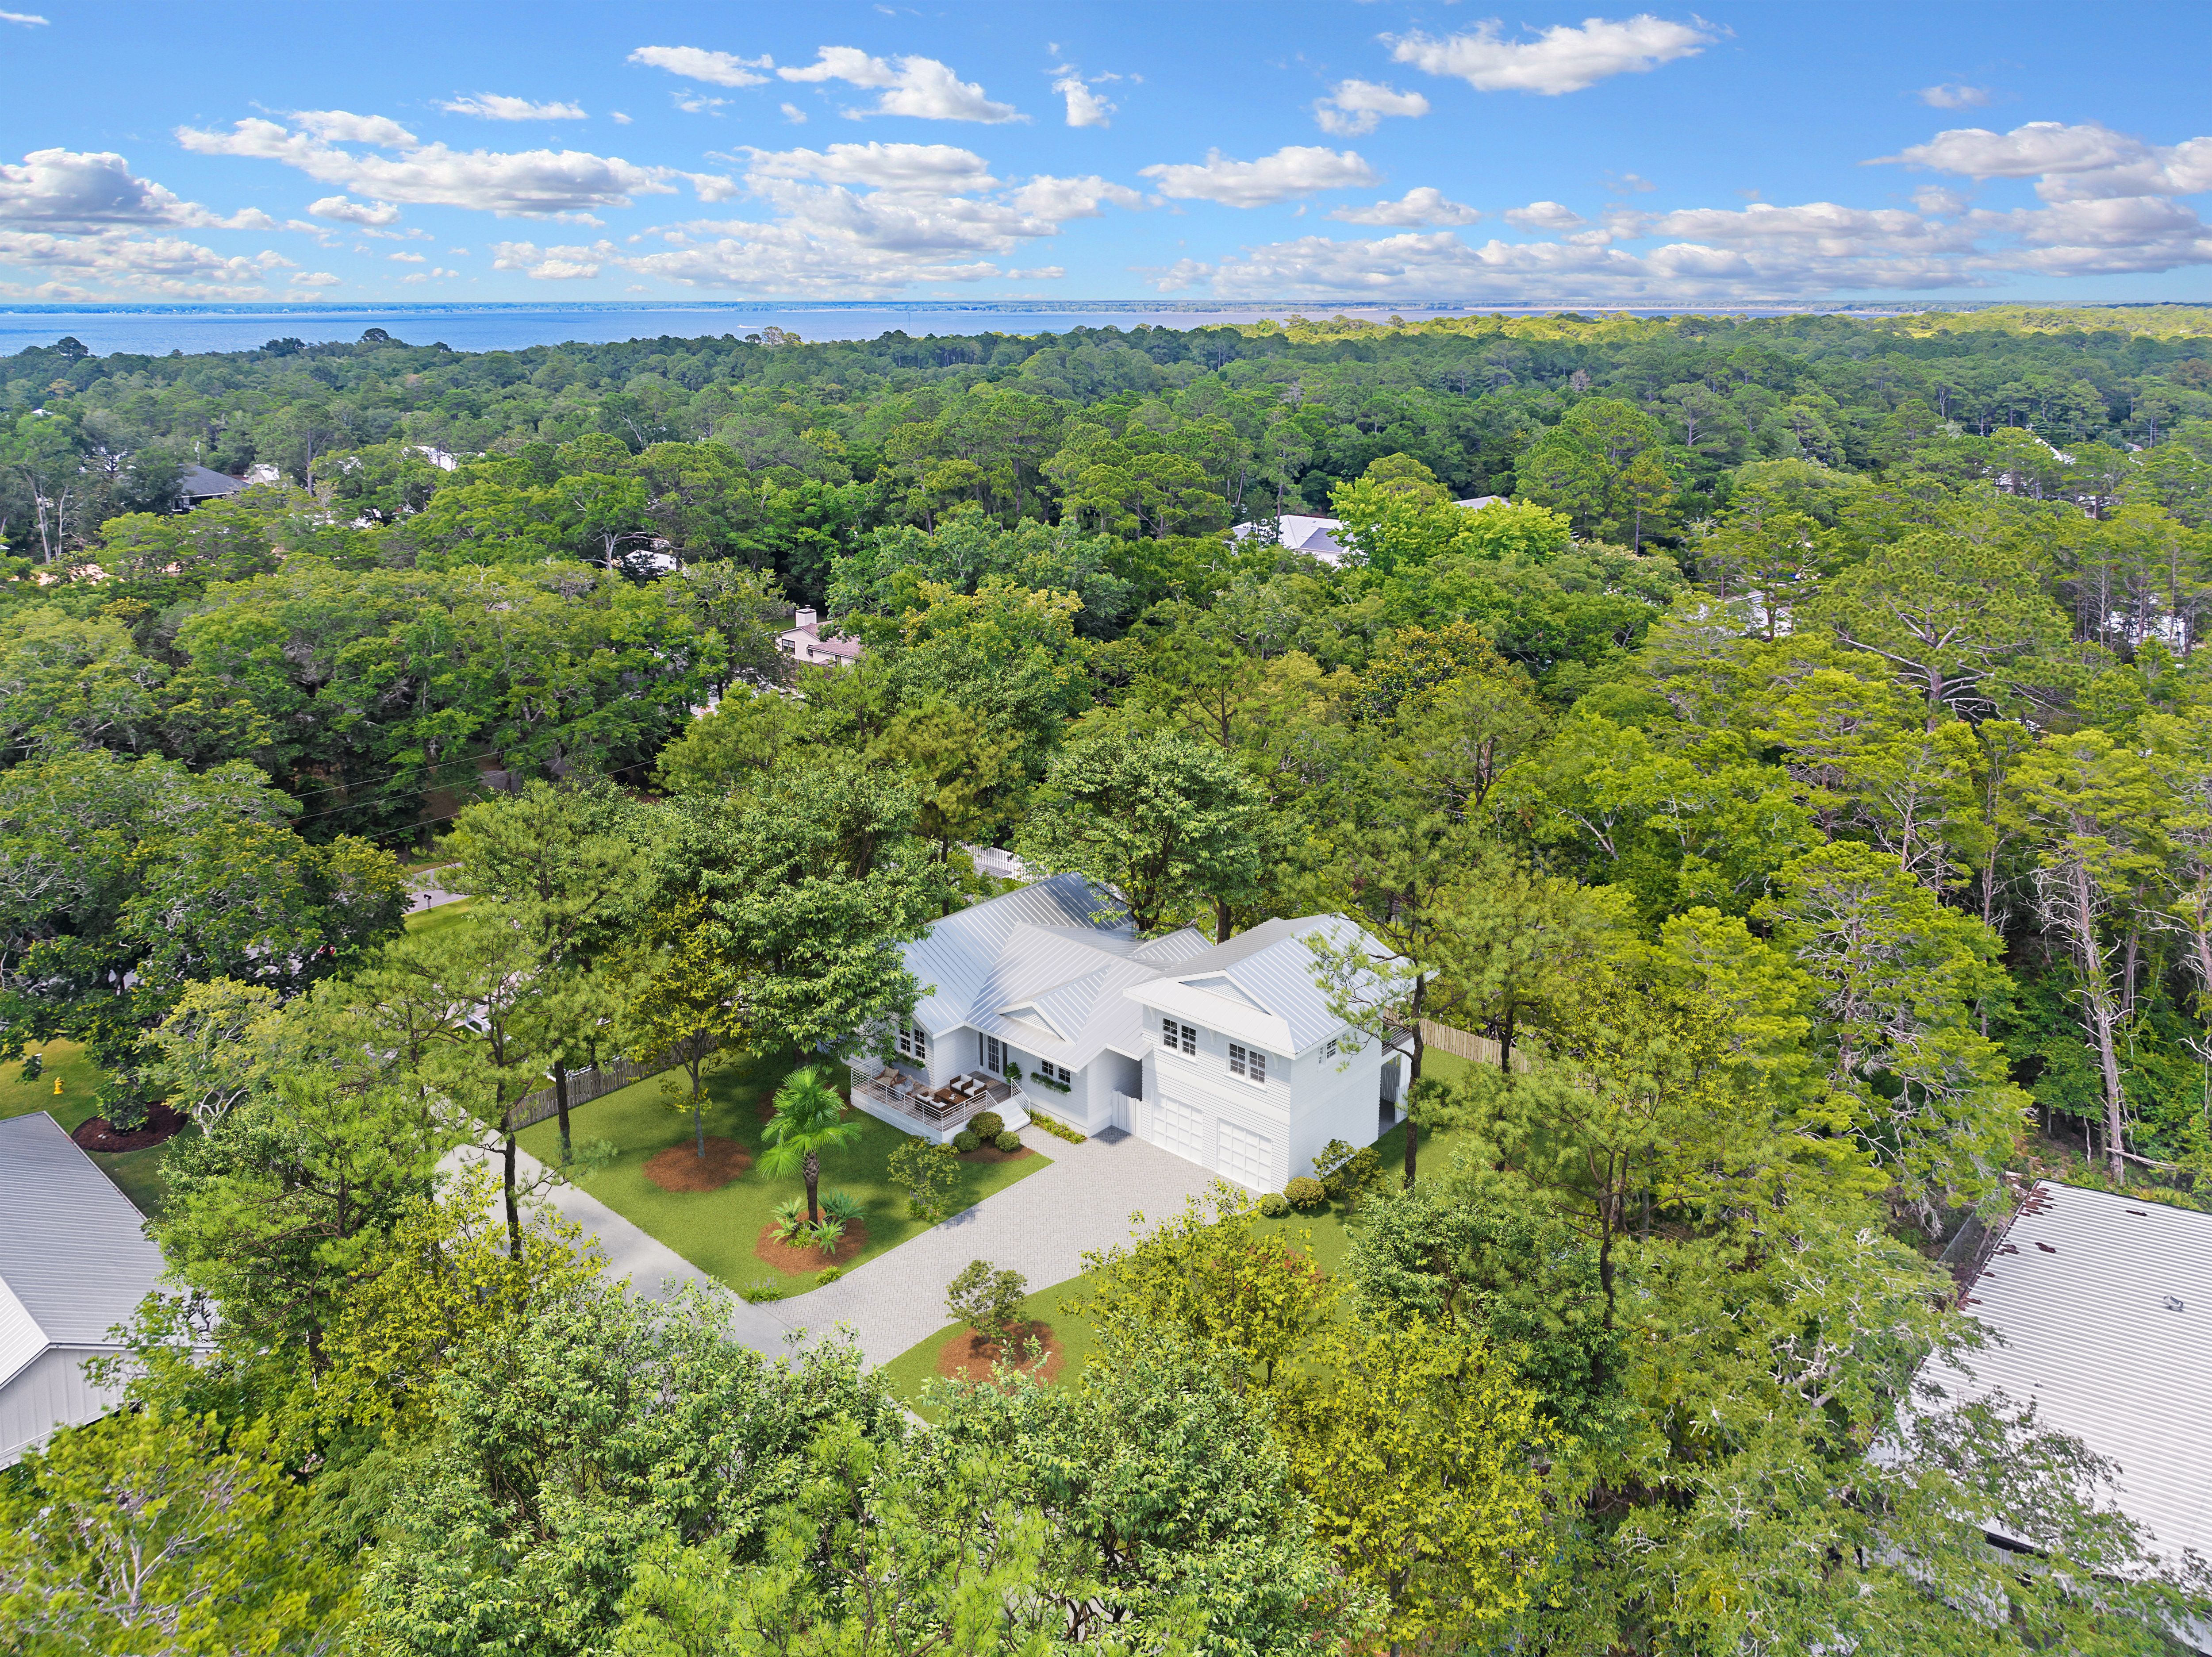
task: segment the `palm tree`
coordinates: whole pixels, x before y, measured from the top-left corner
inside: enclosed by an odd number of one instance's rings
[[[763,1174],[781,1178],[796,1167],[804,1173],[810,1224],[818,1222],[819,1153],[825,1148],[850,1145],[862,1135],[861,1124],[841,1120],[844,1105],[838,1093],[811,1067],[793,1071],[774,1098],[774,1114],[762,1130],[769,1145],[758,1164]]]

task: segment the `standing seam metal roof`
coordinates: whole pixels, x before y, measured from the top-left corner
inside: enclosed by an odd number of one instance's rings
[[[159,1250],[146,1235],[141,1215],[49,1114],[40,1112],[0,1121],[0,1282],[20,1307],[27,1322],[0,1315],[0,1377],[14,1374],[46,1345],[106,1346],[115,1344],[109,1331],[130,1321],[142,1299],[156,1286],[164,1269]],[[32,1327],[37,1331],[38,1346],[24,1352]]]
[[[1954,1395],[1972,1399],[2001,1390],[2017,1404],[2034,1401],[2041,1422],[2072,1435],[2120,1465],[2118,1506],[2154,1532],[2162,1552],[2188,1548],[2212,1556],[2212,1215],[2044,1182],[2037,1185],[1966,1299],[1966,1310],[2001,1339],[1962,1357],[1969,1375],[1946,1360],[1932,1361],[1923,1374]]]

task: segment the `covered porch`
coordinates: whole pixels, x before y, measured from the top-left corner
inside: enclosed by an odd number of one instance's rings
[[[974,1118],[989,1110],[1000,1114],[1011,1130],[1027,1124],[1028,1118],[1020,1090],[1000,1077],[979,1071],[963,1073],[933,1088],[926,1079],[892,1064],[871,1074],[851,1069],[851,1101],[871,1114],[926,1138],[945,1143],[964,1129]]]

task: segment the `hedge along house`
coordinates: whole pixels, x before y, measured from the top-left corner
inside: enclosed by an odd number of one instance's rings
[[[894,1063],[861,1057],[852,1063],[854,1104],[910,1131],[942,1142],[987,1108],[1017,1126],[1033,1111],[1090,1133],[1124,1130],[1256,1191],[1279,1190],[1334,1138],[1366,1145],[1380,1127],[1384,1052],[1334,1018],[1313,978],[1308,935],[1351,935],[1352,923],[1334,916],[1270,922],[1218,947],[1190,928],[1142,941],[1112,898],[1078,876],[1061,874],[948,916],[904,950],[908,966],[926,990],[911,1021],[893,1033]]]

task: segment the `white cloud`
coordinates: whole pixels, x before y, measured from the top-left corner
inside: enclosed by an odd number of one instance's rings
[[[1960,192],[1946,187],[1929,186],[1915,191],[1911,198],[1917,208],[1923,213],[1938,216],[1954,215],[1963,211],[1970,204],[1969,198]]]
[[[1418,93],[1401,93],[1385,84],[1358,79],[1348,79],[1340,82],[1314,106],[1317,123],[1323,131],[1337,136],[1360,136],[1374,131],[1383,117],[1419,117],[1427,114],[1431,107],[1425,97]]]
[[[1119,107],[1096,92],[1079,77],[1070,75],[1056,80],[1052,83],[1052,89],[1065,95],[1066,125],[1072,127],[1105,127],[1110,125],[1110,117]]]
[[[431,280],[453,277],[460,275],[459,271],[441,267],[434,267],[427,272],[414,272],[401,277],[404,283],[422,283]]]
[[[252,299],[267,296],[264,277],[290,263],[270,251],[250,257],[220,254],[203,246],[175,236],[144,236],[112,227],[76,237],[44,232],[0,229],[0,267],[22,270],[43,279],[33,283],[0,283],[0,290],[13,296],[63,301],[97,298],[119,291],[175,298]]]
[[[982,158],[970,150],[950,145],[874,143],[832,144],[823,150],[801,149],[785,151],[748,150],[743,165],[755,179],[788,180],[811,179],[823,182],[951,193],[988,190],[998,185]]]
[[[920,119],[997,123],[1024,119],[1013,106],[988,100],[979,83],[963,82],[943,61],[916,56],[900,57],[895,64],[848,46],[819,47],[817,63],[803,66],[783,66],[775,71],[782,80],[797,82],[823,82],[834,80],[881,92],[873,109],[848,113],[899,115]]]
[[[1106,204],[1137,210],[1145,204],[1141,192],[1094,175],[1066,178],[1039,174],[1011,192],[1008,199],[1018,211],[1056,224],[1067,219],[1098,216]]]
[[[1505,211],[1503,216],[1508,223],[1522,229],[1561,232],[1579,228],[1588,222],[1557,201],[1541,200]]]
[[[1257,207],[1328,190],[1376,185],[1381,178],[1357,152],[1337,152],[1321,146],[1287,146],[1272,155],[1250,162],[1231,160],[1214,149],[1203,163],[1158,164],[1139,169],[1142,176],[1156,179],[1160,194],[1172,198],[1207,200],[1240,208]]]
[[[517,121],[541,119],[586,119],[587,113],[576,103],[559,101],[535,102],[520,97],[493,94],[477,94],[442,103],[440,107],[446,112],[490,119]]]
[[[1947,109],[1984,107],[1992,101],[1990,89],[1959,83],[1934,85],[1918,89],[1916,94],[1923,104],[1931,107]]]
[[[1065,278],[1066,269],[1057,265],[1039,267],[1011,269],[1005,273],[1008,278],[1018,280],[1050,280]]]
[[[1335,221],[1362,225],[1398,228],[1418,228],[1433,225],[1462,226],[1476,222],[1482,216],[1472,207],[1446,198],[1440,190],[1429,186],[1410,189],[1401,199],[1378,201],[1365,208],[1340,207],[1327,216]]]
[[[780,106],[780,111],[791,124],[802,125],[807,122],[807,114],[795,104],[785,101]]]
[[[672,94],[672,102],[680,113],[716,114],[731,101],[720,97],[698,94]]]
[[[401,216],[400,209],[390,203],[380,202],[369,204],[356,203],[343,196],[333,196],[316,200],[306,210],[315,216],[362,227],[379,227],[392,224]]]
[[[627,125],[632,123],[632,117],[622,111],[611,111],[610,119],[617,124]]]
[[[27,27],[48,27],[50,20],[42,15],[7,11],[0,11],[0,21]]]
[[[386,256],[390,261],[416,264],[428,263],[426,256],[411,252],[401,251],[390,253]]]
[[[2199,192],[2212,189],[2212,137],[2198,137],[2172,146],[2159,146],[2094,123],[2029,122],[2002,135],[1983,129],[1954,129],[1940,132],[1930,141],[1870,161],[1869,165],[1893,162],[1975,178],[2037,179],[2036,193],[2047,202],[2061,202]]]
[[[612,243],[603,241],[590,246],[563,246],[542,248],[529,241],[494,243],[495,269],[518,270],[535,280],[580,280],[597,277],[602,267],[617,251]]]
[[[342,278],[332,273],[325,272],[297,272],[287,278],[293,286],[306,288],[324,288],[340,284]]]
[[[766,55],[752,59],[692,46],[643,46],[629,54],[629,62],[664,70],[684,77],[729,88],[745,88],[766,83],[767,75],[758,72],[773,67],[773,59]]]
[[[125,157],[112,152],[76,152],[58,148],[27,152],[21,164],[0,164],[0,224],[55,229],[86,229],[125,225],[251,229],[274,229],[276,222],[258,208],[223,216],[179,198],[160,184],[133,175]]]
[[[294,111],[290,118],[300,128],[317,137],[331,143],[360,143],[383,148],[406,149],[420,142],[410,131],[389,119],[379,116],[363,116],[343,111]]]
[[[258,117],[236,122],[228,133],[180,127],[175,135],[185,148],[200,153],[278,161],[317,180],[389,203],[458,206],[513,217],[587,214],[590,209],[629,207],[635,195],[674,193],[678,179],[689,181],[704,200],[731,193],[728,180],[575,150],[458,151],[441,143],[424,144],[383,118],[354,116],[342,112],[319,112],[297,118],[304,132]],[[364,135],[358,140],[398,151],[396,155],[364,154],[336,147],[346,139],[331,134]]]
[[[1682,24],[1643,13],[1619,22],[1592,17],[1578,27],[1558,24],[1526,40],[1506,40],[1495,20],[1441,40],[1418,31],[1401,36],[1382,35],[1395,59],[1433,74],[1460,77],[1480,91],[1512,90],[1556,95],[1579,90],[1620,73],[1648,71],[1660,64],[1698,53],[1715,38],[1712,29],[1700,21]]]

